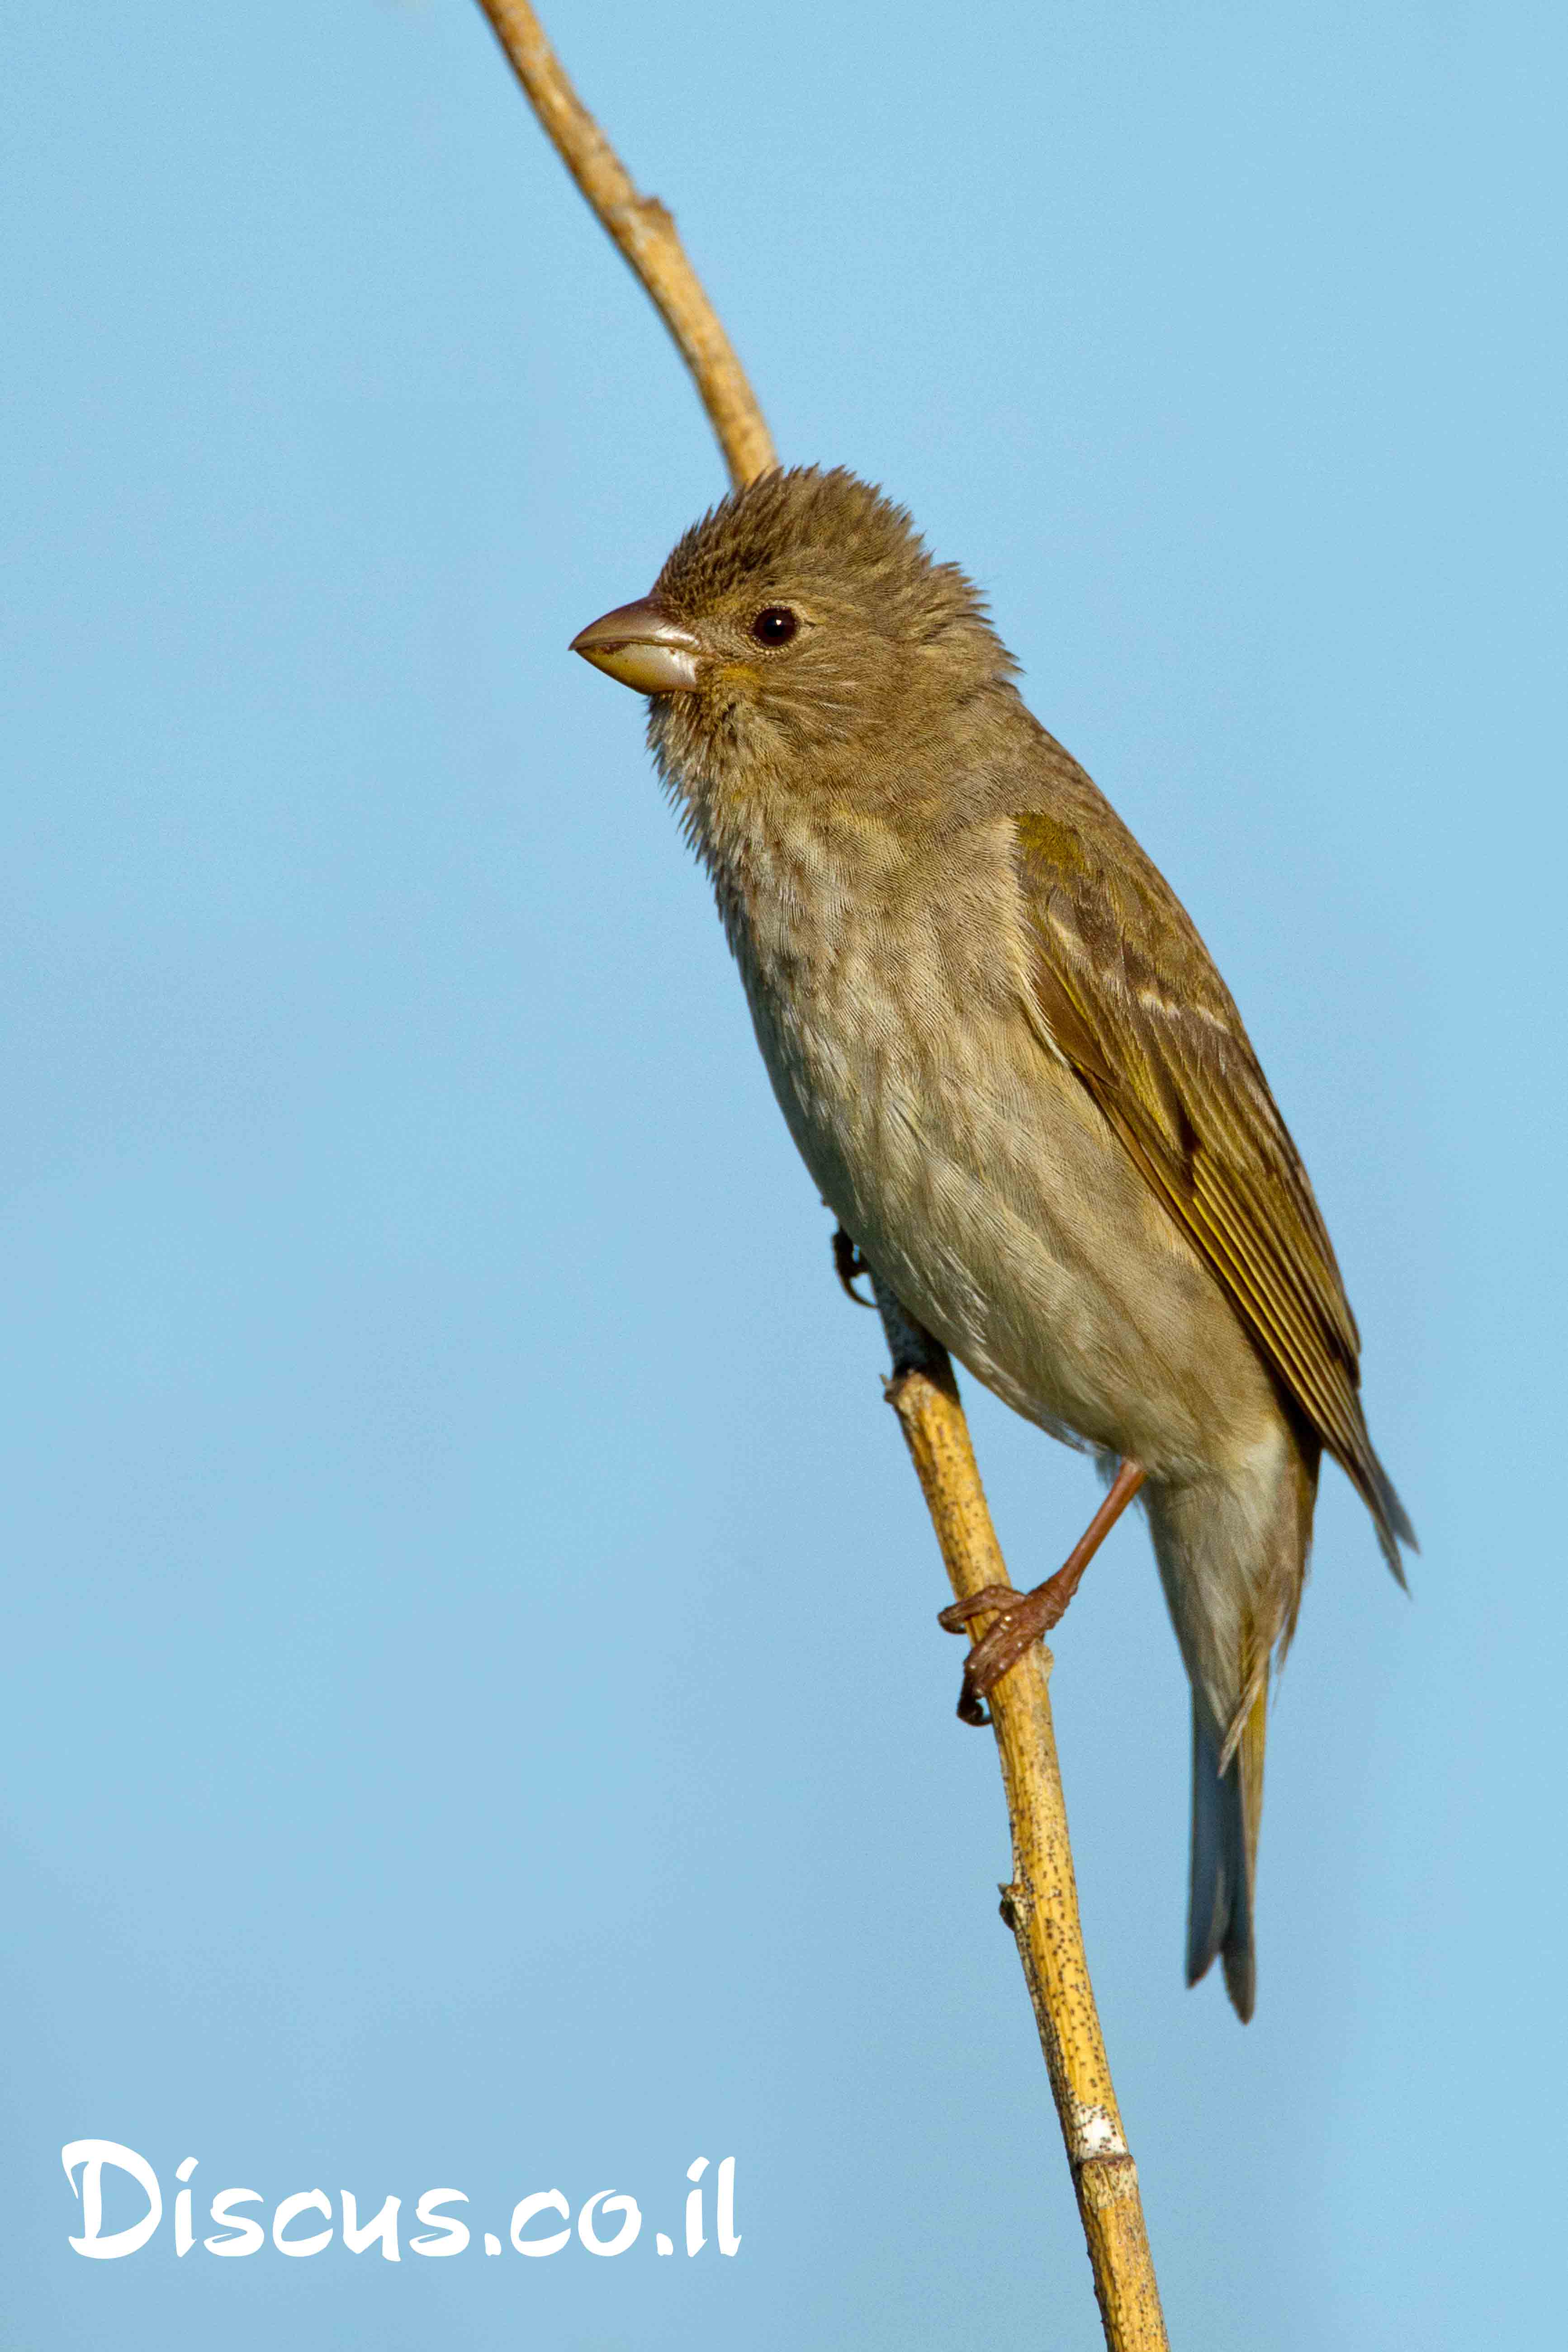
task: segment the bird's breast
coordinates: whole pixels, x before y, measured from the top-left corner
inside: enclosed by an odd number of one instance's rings
[[[765,1064],[790,1131],[824,1199],[905,1305],[1006,1402],[1056,1433],[1178,1473],[1202,1465],[1217,1385],[1248,1421],[1272,1410],[1265,1379],[1226,1302],[1156,1202],[1072,1071],[1044,1046],[1025,1012],[1027,964],[1006,837],[995,835],[949,845],[939,864],[865,861],[858,875],[835,868],[819,846],[772,861],[721,899]]]

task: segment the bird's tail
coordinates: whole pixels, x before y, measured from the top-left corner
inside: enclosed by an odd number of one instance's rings
[[[1194,1693],[1193,1710],[1193,1795],[1186,1974],[1189,1985],[1195,1984],[1219,1954],[1229,2000],[1242,2021],[1251,2019],[1255,2001],[1256,1974],[1253,1927],[1253,1891],[1261,1809],[1268,1681],[1265,1672],[1228,1758],[1219,1738],[1208,1728],[1201,1703]]]

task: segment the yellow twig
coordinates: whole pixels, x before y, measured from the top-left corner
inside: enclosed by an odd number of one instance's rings
[[[1084,1953],[1048,1694],[1049,1653],[1037,1646],[1009,1671],[989,1698],[1013,1832],[1014,1878],[1002,1895],[1023,1963],[1068,2157],[1110,2352],[1165,2352],[1166,2342],[1133,2160],[1126,2147]],[[750,385],[661,203],[643,196],[577,97],[526,0],[479,0],[541,121],[584,196],[654,301],[685,359],[737,486],[776,464],[772,440]],[[873,1277],[895,1368],[887,1393],[900,1416],[957,1599],[1007,1580],[947,1354]]]
[[[1004,1916],[1015,1935],[1035,2014],[1072,2175],[1110,2352],[1163,2352],[1167,2344],[1134,2162],[1123,2133],[1085,1955],[1048,1688],[1052,1655],[1037,1643],[996,1685],[988,1697],[1013,1831],[1013,1879],[1002,1891]],[[910,1448],[956,1600],[1009,1581],[982,1486],[966,1422],[947,1353],[872,1276],[895,1370],[888,1391]],[[994,1618],[984,1616],[970,1628],[975,1640]]]
[[[479,0],[543,127],[590,206],[637,275],[661,316],[689,368],[736,487],[773,467],[777,461],[766,424],[732,347],[684,251],[671,215],[657,197],[643,196],[572,86],[527,0]]]

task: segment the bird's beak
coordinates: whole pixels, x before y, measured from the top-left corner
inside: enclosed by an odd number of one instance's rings
[[[697,659],[701,642],[650,597],[613,610],[589,625],[573,639],[570,649],[615,679],[646,694],[689,691],[698,685]]]

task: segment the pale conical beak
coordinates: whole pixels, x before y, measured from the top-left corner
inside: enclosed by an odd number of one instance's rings
[[[701,649],[699,638],[677,623],[651,597],[614,609],[588,625],[573,639],[570,649],[615,679],[644,694],[688,691],[698,686],[697,657]]]

